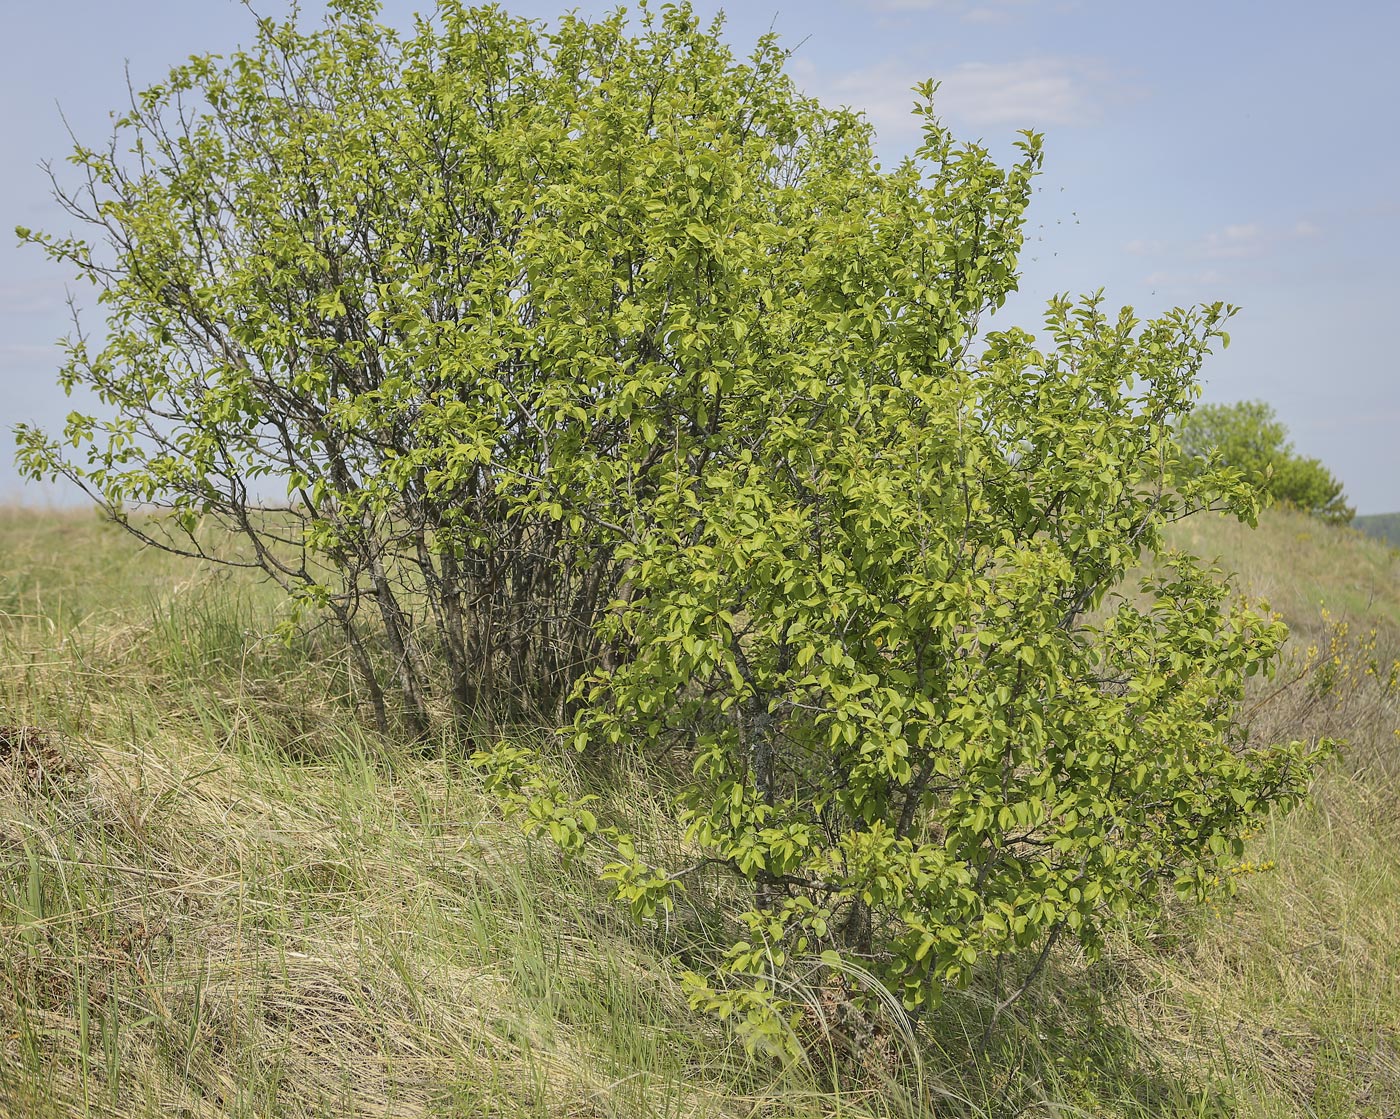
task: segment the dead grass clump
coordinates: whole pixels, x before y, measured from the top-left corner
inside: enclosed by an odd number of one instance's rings
[[[20,783],[35,789],[45,789],[72,781],[81,775],[82,767],[60,749],[51,734],[37,727],[13,725],[0,725],[0,764],[6,764]]]

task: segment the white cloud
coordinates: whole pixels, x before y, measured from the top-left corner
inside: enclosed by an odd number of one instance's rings
[[[41,315],[55,313],[65,306],[66,298],[63,286],[55,283],[39,281],[25,284],[0,284],[0,315]]]
[[[1165,241],[1147,238],[1138,238],[1128,242],[1124,246],[1124,251],[1135,256],[1154,256],[1164,251],[1168,246]]]
[[[1268,240],[1257,224],[1229,224],[1221,230],[1208,233],[1197,247],[1197,253],[1209,259],[1232,259],[1259,256],[1268,248]]]
[[[1004,63],[964,62],[947,75],[940,90],[943,111],[975,124],[1045,125],[1072,125],[1092,123],[1100,117],[1099,100],[1092,89],[1101,79],[1082,64],[1072,60],[1051,57]]]
[[[1221,230],[1209,232],[1189,249],[1191,254],[1200,258],[1217,260],[1234,259],[1251,259],[1268,255],[1281,245],[1291,241],[1319,236],[1322,230],[1307,219],[1300,219],[1289,227],[1270,227],[1254,223],[1232,224],[1224,226]]]
[[[1000,24],[1008,22],[1011,17],[1006,9],[989,6],[969,8],[961,17],[968,23],[989,24]]]
[[[1256,222],[1243,222],[1228,224],[1190,240],[1174,242],[1141,237],[1123,244],[1123,251],[1130,255],[1149,259],[1159,267],[1143,277],[1144,282],[1155,287],[1174,289],[1217,285],[1232,279],[1231,266],[1267,257],[1278,251],[1288,251],[1289,245],[1321,235],[1322,229],[1304,218],[1288,225],[1269,225]]]
[[[1144,277],[1144,283],[1154,288],[1162,288],[1170,290],[1181,289],[1192,289],[1222,284],[1226,278],[1218,269],[1208,268],[1201,270],[1175,270],[1169,269],[1155,271]]]
[[[934,12],[956,17],[966,22],[983,24],[1008,22],[1029,8],[1037,0],[867,0],[868,4],[879,11],[893,13]]]
[[[6,343],[0,345],[0,355],[22,357],[43,356],[57,351],[58,346],[50,344],[38,344]]]
[[[932,76],[941,82],[934,101],[937,112],[955,125],[980,127],[1003,126],[1011,129],[1090,124],[1099,119],[1108,80],[1101,67],[1085,60],[1057,57],[1042,57],[1013,62],[965,62],[946,71],[889,61],[841,73],[827,74],[799,60],[792,69],[800,84],[828,104],[844,104],[865,114],[885,144],[905,144],[919,136],[919,122],[910,111],[916,99],[911,87]]]
[[[13,344],[0,344],[0,367],[15,368],[26,368],[56,360],[61,352],[57,345]]]

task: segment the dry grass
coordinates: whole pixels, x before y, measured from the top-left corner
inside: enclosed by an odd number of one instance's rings
[[[1237,900],[1186,921],[1164,939],[1173,949],[1137,956],[1125,1006],[1140,1037],[1179,1067],[1209,1069],[1242,1116],[1400,1116],[1400,728],[1400,693],[1385,679],[1400,651],[1400,552],[1348,530],[1329,529],[1299,514],[1275,509],[1255,533],[1222,518],[1200,518],[1179,528],[1179,544],[1237,571],[1252,592],[1266,597],[1290,621],[1290,662],[1280,673],[1282,688],[1254,713],[1259,736],[1333,735],[1348,739],[1336,763],[1317,782],[1311,802],[1287,817],[1273,820],[1245,858]]]
[[[1346,733],[1354,740],[1305,809],[1272,823],[1247,858],[1276,869],[1242,873],[1241,897],[1211,913],[1177,913],[1152,927],[1127,930],[1109,961],[1090,967],[1068,956],[999,1031],[991,1051],[974,1061],[987,1003],[974,989],[950,1001],[924,1031],[923,1078],[908,1095],[876,1076],[829,1079],[746,1061],[720,1025],[687,1011],[661,930],[631,928],[608,903],[585,866],[569,866],[498,821],[451,749],[414,753],[366,734],[333,651],[268,642],[278,602],[266,588],[145,551],[89,515],[0,512],[0,1115],[27,1116],[332,1116],[1089,1115],[1400,1116],[1400,743],[1395,699],[1360,669],[1319,694],[1307,675],[1259,710],[1258,733]],[[1296,624],[1298,656],[1350,623],[1340,654],[1360,665],[1357,643],[1376,619],[1378,658],[1400,628],[1400,552],[1276,512],[1255,535],[1217,521],[1182,526],[1182,542],[1239,570]],[[666,807],[639,786],[616,809],[660,818]],[[895,1046],[887,1061],[908,1068],[911,1055]],[[1332,629],[1320,621],[1319,598],[1334,611]]]
[[[1225,516],[1198,516],[1175,528],[1173,539],[1176,546],[1207,559],[1219,558],[1221,566],[1242,576],[1255,594],[1265,598],[1296,627],[1309,634],[1317,633],[1321,608],[1327,608],[1335,616],[1389,628],[1392,638],[1400,635],[1400,551],[1352,529],[1334,528],[1303,514],[1278,507],[1267,512],[1258,531]]]
[[[713,1114],[713,1095],[746,1082],[726,1038],[705,1020],[669,1031],[687,1013],[672,977],[639,936],[628,940],[590,880],[496,822],[451,757],[394,753],[365,733],[336,686],[337,667],[261,641],[274,618],[269,595],[149,553],[135,566],[129,541],[88,518],[7,515],[0,526],[6,557],[0,626],[0,918],[0,1099],[13,1115],[574,1115]]]

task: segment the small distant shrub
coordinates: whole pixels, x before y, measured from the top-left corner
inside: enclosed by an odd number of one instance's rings
[[[1346,502],[1342,483],[1316,458],[1297,455],[1272,407],[1261,401],[1254,401],[1223,405],[1199,405],[1181,421],[1180,441],[1187,454],[1187,469],[1203,469],[1206,462],[1215,462],[1240,471],[1263,493],[1280,502],[1335,524],[1350,524],[1356,510]]]

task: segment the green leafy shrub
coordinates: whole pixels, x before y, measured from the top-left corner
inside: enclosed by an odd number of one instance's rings
[[[101,349],[72,339],[63,380],[96,389],[114,417],[72,416],[62,440],[20,430],[26,469],[73,476],[125,524],[170,548],[205,554],[201,516],[235,531],[245,551],[215,557],[257,566],[342,628],[381,725],[394,687],[412,732],[518,695],[565,724],[578,747],[624,761],[645,752],[675,772],[688,867],[654,865],[621,820],[605,825],[523,746],[501,746],[476,757],[500,803],[573,856],[604,851],[600,872],[641,919],[668,908],[698,866],[727,867],[745,898],[717,967],[690,979],[694,1004],[741,1017],[751,1043],[791,1050],[792,987],[819,971],[872,973],[914,1009],[983,966],[1072,938],[1096,952],[1108,921],[1153,907],[1161,887],[1200,893],[1265,813],[1301,797],[1320,750],[1252,743],[1236,719],[1247,679],[1273,664],[1285,627],[1161,541],[1163,525],[1204,507],[1254,517],[1256,492],[1235,473],[1184,469],[1173,433],[1195,399],[1197,370],[1232,310],[1219,304],[1143,322],[1092,299],[1051,303],[1042,343],[1020,329],[984,330],[1012,289],[1041,140],[1027,132],[1011,167],[950,135],[933,114],[933,84],[917,91],[924,138],[915,157],[882,171],[865,121],[798,95],[770,38],[742,64],[682,5],[640,22],[563,20],[555,32],[447,0],[406,40],[374,24],[371,4],[340,0],[319,33],[262,21],[256,48],[225,63],[197,58],[136,99],[113,148],[77,152],[86,185],[61,197],[103,243],[23,233],[99,286],[109,328]],[[126,517],[134,503],[167,507],[172,538]],[[1154,574],[1129,580],[1145,554]]]
[[[1260,400],[1226,405],[1200,405],[1181,421],[1180,440],[1187,454],[1188,469],[1203,469],[1206,462],[1215,462],[1239,470],[1267,496],[1332,523],[1349,524],[1355,516],[1355,509],[1346,503],[1342,485],[1318,459],[1297,455],[1272,407]]]
[[[61,439],[21,426],[20,462],[32,477],[65,474],[152,544],[263,569],[310,615],[325,614],[344,634],[378,723],[387,730],[395,691],[406,728],[420,735],[441,721],[538,712],[559,719],[578,675],[627,651],[600,645],[596,624],[622,584],[613,552],[667,455],[705,453],[708,396],[743,352],[743,329],[789,295],[791,264],[808,251],[791,220],[813,200],[811,183],[831,180],[827,205],[844,205],[842,160],[860,157],[861,125],[795,93],[771,38],[743,66],[682,7],[645,17],[641,36],[626,35],[622,15],[592,24],[567,17],[548,35],[536,24],[447,0],[407,38],[376,24],[374,3],[339,0],[320,31],[261,20],[255,45],[228,61],[197,57],[133,99],[111,145],[76,149],[77,188],[54,182],[60,202],[91,239],[18,232],[97,287],[108,325],[101,346],[80,333],[68,341],[63,384],[94,389],[108,415],[72,414]],[[155,524],[128,517],[135,505],[172,514]]]
[[[1095,953],[1111,920],[1151,908],[1160,885],[1200,896],[1269,808],[1301,797],[1320,754],[1309,745],[1253,745],[1234,719],[1248,678],[1271,667],[1287,632],[1277,619],[1232,598],[1215,574],[1162,547],[1161,526],[1211,500],[1214,482],[1170,487],[1171,423],[1189,403],[1196,368],[1223,312],[1175,313],[1141,327],[1128,314],[1109,321],[1094,304],[1052,306],[1045,353],[1017,330],[991,335],[977,360],[951,363],[919,348],[915,308],[891,297],[854,331],[832,329],[827,348],[807,347],[793,383],[764,376],[771,420],[692,482],[678,477],[655,529],[624,550],[636,572],[620,626],[636,651],[629,663],[596,675],[576,728],[580,743],[679,751],[694,768],[682,818],[701,859],[724,864],[753,884],[755,902],[723,964],[724,983],[694,977],[696,1003],[745,1017],[754,1038],[788,1045],[781,986],[815,966],[870,966],[913,1010],[969,978],[978,965],[1072,938]],[[1158,564],[1134,596],[1115,593],[1144,549]],[[633,883],[647,876],[661,905],[673,882],[637,860]],[[1227,500],[1250,516],[1248,488],[1235,487]],[[896,285],[907,256],[885,260]]]

